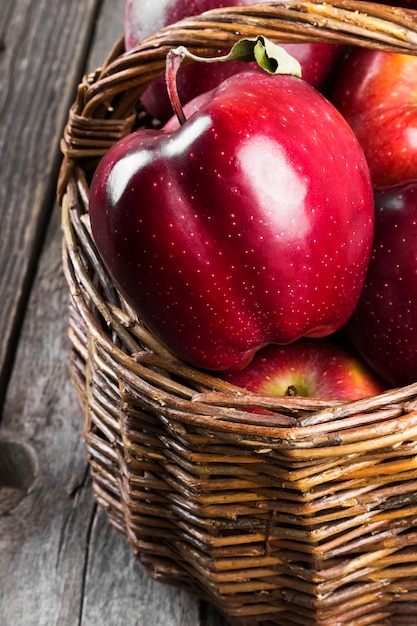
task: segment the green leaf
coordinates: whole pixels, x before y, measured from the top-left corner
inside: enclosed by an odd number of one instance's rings
[[[222,60],[240,60],[246,62],[256,61],[260,67],[270,74],[290,74],[301,78],[302,72],[300,63],[283,48],[263,36],[259,36],[255,38],[242,39],[234,45],[229,54],[222,58]]]

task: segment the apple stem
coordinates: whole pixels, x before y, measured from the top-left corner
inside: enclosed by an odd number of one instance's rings
[[[186,118],[179,97],[177,85],[177,74],[185,55],[183,48],[181,46],[177,48],[170,50],[167,55],[166,62],[166,70],[165,77],[169,98],[175,114],[176,114],[180,124],[181,126],[186,122]]]
[[[256,61],[263,70],[270,74],[288,74],[301,77],[301,67],[298,61],[283,48],[261,35],[256,37],[242,39],[235,43],[229,53],[223,56],[207,57],[202,57],[194,54],[183,45],[169,51],[166,58],[166,65],[165,78],[169,97],[174,111],[181,125],[187,121],[179,97],[177,85],[177,73],[182,63],[185,58],[195,61],[207,63],[227,62],[233,60],[239,60],[243,62],[251,62]]]
[[[287,389],[285,393],[286,396],[293,397],[298,396],[298,392],[297,388],[293,385],[290,385]]]

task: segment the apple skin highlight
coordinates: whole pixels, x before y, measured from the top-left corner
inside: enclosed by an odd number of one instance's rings
[[[193,366],[216,371],[237,370],[246,366],[257,350],[270,343],[287,344],[303,336],[322,337],[340,329],[352,313],[360,297],[372,247],[374,215],[373,193],[367,163],[355,135],[338,111],[314,87],[292,75],[271,76],[261,71],[249,71],[230,77],[212,92],[208,100],[175,131],[149,129],[130,134],[112,146],[98,165],[90,189],[90,220],[96,246],[115,284],[148,328],[176,355]]]

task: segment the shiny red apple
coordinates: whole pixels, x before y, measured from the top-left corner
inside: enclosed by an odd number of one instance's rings
[[[154,0],[126,0],[124,20],[125,46],[128,51],[139,41],[159,28],[176,22],[183,18],[199,14],[207,10],[227,6],[251,5],[256,0],[162,0],[158,2]],[[328,43],[285,44],[283,47],[300,62],[303,72],[303,79],[317,88],[322,88],[327,82],[332,71],[342,55],[345,46]],[[208,65],[194,64],[184,67],[178,78],[178,89],[183,105],[197,95],[212,89],[233,73],[248,69],[248,65],[238,61],[226,63],[217,63]],[[172,116],[172,108],[168,96],[164,77],[157,77],[142,96],[142,102],[149,113],[162,122],[166,122]]]
[[[222,378],[233,384],[262,395],[296,395],[323,398],[337,398],[351,400],[381,394],[387,387],[376,374],[350,346],[339,337],[333,337],[318,339],[309,339],[303,338],[291,344],[283,346],[271,345],[266,347],[258,352],[251,363],[243,371],[221,374]]]
[[[417,381],[417,179],[406,184],[375,192],[375,233],[373,251],[363,291],[357,307],[345,328],[346,333],[350,341],[380,376],[393,386],[402,386]]]
[[[249,71],[230,77],[208,95],[201,107],[186,119],[177,130],[140,130],[119,141],[108,152],[97,167],[90,191],[90,218],[96,245],[114,281],[141,318],[170,349],[187,362],[207,369],[220,370],[244,368],[259,348],[271,342],[288,343],[304,335],[318,337],[332,333],[346,322],[359,299],[371,250],[374,214],[373,197],[368,168],[356,137],[337,110],[320,93],[303,80],[289,75],[272,76],[260,71]]]
[[[361,144],[368,162],[373,183],[376,188],[388,186],[404,182],[417,176],[417,56],[360,48],[355,48],[342,64],[337,74],[332,91],[329,97],[352,127]]]

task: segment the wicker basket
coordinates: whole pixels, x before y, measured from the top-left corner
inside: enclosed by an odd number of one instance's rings
[[[329,41],[417,53],[417,21],[414,13],[369,3],[337,2],[333,5],[310,2],[287,2],[241,8],[217,9],[162,30],[140,43],[134,51],[124,55],[122,38],[99,71],[82,79],[61,144],[64,155],[57,192],[62,205],[63,263],[70,296],[70,371],[85,413],[84,429],[96,500],[107,512],[110,522],[126,536],[141,563],[154,579],[183,587],[212,602],[233,624],[349,626],[417,624],[417,384],[365,400],[345,403],[315,399],[260,397],[230,386],[175,359],[139,322],[113,286],[92,242],[88,217],[89,179],[99,159],[115,141],[139,125],[153,123],[136,110],[138,98],[150,81],[164,70],[166,52],[172,47],[184,43],[198,54],[211,54],[228,49],[238,38],[260,34],[279,41]],[[244,410],[248,406],[268,408],[274,416]]]

